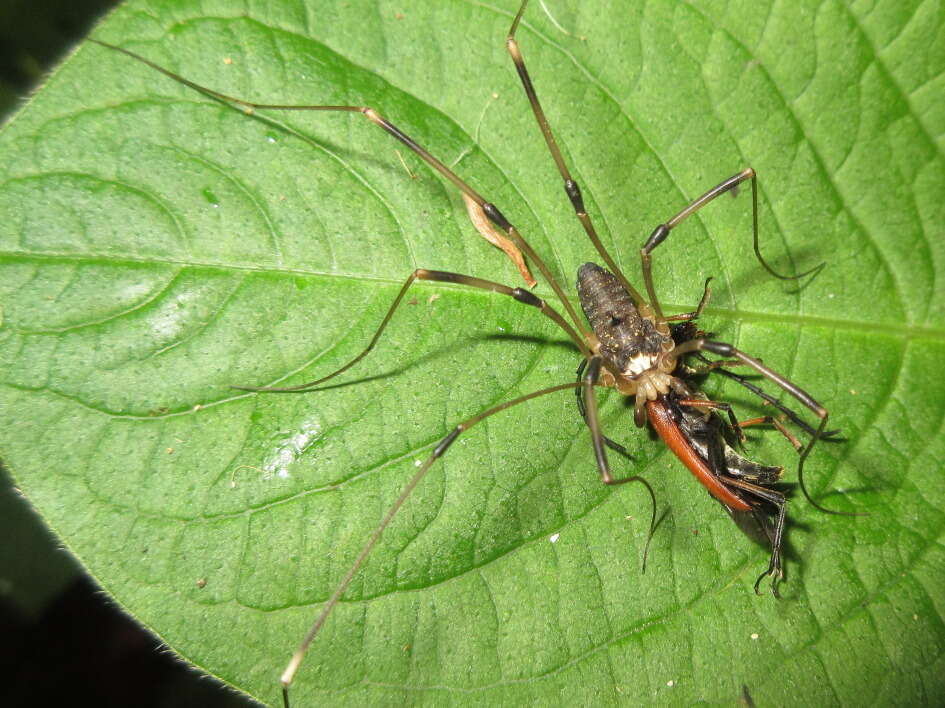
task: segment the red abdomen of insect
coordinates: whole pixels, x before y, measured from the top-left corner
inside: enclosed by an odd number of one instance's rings
[[[705,461],[693,447],[683,434],[675,420],[664,398],[646,402],[646,408],[649,422],[666,445],[708,490],[712,496],[732,510],[741,511],[750,511],[752,507],[722,483],[718,476],[714,474]]]

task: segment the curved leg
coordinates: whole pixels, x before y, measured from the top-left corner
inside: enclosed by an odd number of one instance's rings
[[[647,240],[641,250],[641,264],[645,285],[650,302],[660,319],[664,318],[656,295],[651,272],[651,252],[668,237],[671,230],[691,215],[726,192],[734,192],[741,183],[751,179],[752,199],[753,247],[757,259],[769,274],[781,280],[796,280],[821,269],[824,262],[798,275],[785,276],[778,273],[765,261],[761,254],[759,245],[757,179],[755,171],[748,167],[709,190],[693,201],[668,221],[656,227]]]
[[[598,468],[603,483],[609,485],[620,484],[631,481],[645,481],[636,476],[620,479],[616,479],[612,476],[606,454],[604,438],[600,430],[594,387],[600,374],[602,359],[598,356],[594,356],[589,360],[589,364],[581,379],[582,390],[587,402],[584,418],[590,431]]]
[[[783,435],[792,445],[798,453],[802,452],[804,446],[797,437],[790,432],[780,421],[772,416],[763,416],[747,420],[739,421],[737,424],[738,429],[742,430],[747,427],[754,425],[770,425]]]
[[[336,371],[313,381],[290,387],[268,387],[232,386],[232,388],[246,391],[292,393],[306,392],[348,370],[362,359],[373,349],[414,280],[422,280],[455,283],[495,292],[512,297],[518,301],[538,309],[566,332],[585,356],[590,356],[585,342],[560,314],[544,301],[528,291],[517,287],[513,288],[499,283],[456,273],[423,269],[417,269],[408,278],[398,293],[367,347],[359,354]]]
[[[632,460],[633,457],[624,446],[618,443],[606,436],[602,436],[604,443],[612,450]],[[586,421],[587,415],[583,387],[575,388],[576,400],[579,413],[582,419]],[[581,383],[583,379],[583,374],[588,363],[588,359],[582,359],[577,370],[577,382]]]
[[[177,82],[213,99],[230,105],[250,114],[258,110],[309,111],[321,111],[359,113],[399,141],[460,190],[493,224],[506,233],[509,238],[539,269],[555,292],[572,321],[582,335],[588,334],[583,323],[561,286],[553,276],[545,263],[495,205],[487,201],[447,166],[431,154],[400,129],[387,120],[371,107],[347,105],[296,105],[255,103],[221,93],[200,85],[174,73],[129,50],[89,37],[90,41],[133,58]]]
[[[656,502],[654,490],[643,477],[636,475],[620,479],[616,479],[612,476],[606,454],[604,439],[600,431],[595,392],[595,388],[600,372],[602,360],[599,356],[594,356],[589,359],[588,367],[581,380],[580,384],[586,397],[587,404],[584,418],[591,435],[598,468],[603,483],[609,485],[623,484],[629,482],[640,482],[647,490],[651,499],[651,523],[643,555],[643,571],[645,571],[649,545],[656,527]]]

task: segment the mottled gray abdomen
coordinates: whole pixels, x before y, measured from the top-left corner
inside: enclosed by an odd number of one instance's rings
[[[577,289],[582,308],[590,324],[601,343],[600,353],[621,371],[629,375],[635,375],[650,367],[661,349],[665,336],[660,334],[651,320],[641,317],[633,301],[615,276],[605,269],[593,263],[586,263],[578,269]]]

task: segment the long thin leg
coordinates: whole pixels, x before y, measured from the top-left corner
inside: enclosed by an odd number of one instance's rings
[[[758,261],[774,277],[784,280],[796,280],[823,268],[824,262],[798,275],[787,276],[777,273],[764,259],[761,254],[759,244],[757,178],[753,168],[748,167],[705,192],[668,221],[656,227],[641,249],[641,263],[645,286],[652,306],[660,320],[663,317],[652,279],[650,253],[668,237],[671,230],[687,218],[724,193],[735,190],[743,181],[751,180],[752,200],[753,248]]]
[[[494,205],[486,200],[447,166],[431,154],[405,133],[370,107],[349,105],[296,105],[256,103],[224,94],[200,85],[172,72],[129,50],[89,37],[90,41],[130,57],[176,81],[206,96],[237,108],[250,115],[257,110],[307,111],[326,111],[359,113],[402,143],[450,182],[477,205],[493,224],[506,233],[512,241],[539,269],[555,292],[577,329],[583,336],[587,334],[585,326],[561,286],[553,276],[547,266],[518,231]]]
[[[456,273],[422,269],[417,269],[408,278],[398,293],[377,330],[366,348],[351,360],[335,371],[316,380],[290,387],[269,387],[231,386],[239,390],[266,392],[297,393],[309,391],[321,384],[350,369],[362,359],[373,349],[413,282],[420,280],[455,283],[507,295],[518,301],[538,309],[566,332],[585,356],[591,355],[584,341],[560,314],[544,301],[528,291],[517,287],[513,288],[499,283]]]
[[[552,393],[577,387],[578,383],[567,383],[535,391],[495,406],[458,424],[443,438],[438,442],[433,451],[414,474],[376,528],[351,567],[333,592],[290,660],[280,679],[283,689],[284,707],[289,708],[288,690],[308,648],[321,629],[330,613],[340,600],[342,596],[396,514],[425,476],[434,462],[443,455],[454,441],[463,433],[479,422],[495,414],[522,403]]]
[[[745,377],[722,368],[716,369],[719,374],[726,376],[772,405],[785,415],[796,425],[811,436],[816,430],[799,417],[797,413],[751,382]],[[823,432],[820,437],[823,441],[833,439],[842,432],[838,429]],[[708,359],[702,359],[708,363]]]
[[[584,395],[587,402],[584,418],[591,434],[596,459],[602,482],[608,485],[620,484],[631,481],[642,480],[638,477],[616,479],[612,476],[606,454],[605,446],[600,428],[594,387],[600,374],[602,359],[598,356],[594,356],[589,360],[589,364],[581,380]]]
[[[612,476],[606,454],[604,439],[600,431],[600,427],[595,392],[595,386],[599,377],[602,363],[601,356],[592,356],[589,361],[587,369],[583,376],[581,384],[587,403],[585,419],[587,426],[590,431],[598,468],[603,483],[609,485],[623,484],[629,482],[639,482],[645,486],[651,498],[652,510],[650,528],[643,555],[643,569],[645,573],[646,562],[650,541],[654,533],[656,522],[656,502],[654,490],[645,479],[638,475],[617,479]]]
[[[632,460],[633,457],[624,446],[618,443],[606,436],[602,436],[603,441],[609,448],[622,455]],[[586,420],[587,415],[584,397],[583,387],[577,387],[575,391],[578,410],[582,419]],[[582,382],[584,372],[588,363],[588,359],[582,359],[579,365],[576,373],[578,383]]]
[[[515,35],[529,0],[523,0],[510,28],[506,44],[535,117],[550,153],[564,182],[564,189],[584,230],[610,271],[616,276],[622,285],[638,306],[646,303],[640,294],[627,280],[602,243],[586,210],[579,186],[571,175],[558,146],[527,69]]]
[[[828,411],[808,393],[785,377],[766,366],[760,361],[726,343],[699,338],[684,342],[673,349],[672,353],[677,355],[703,350],[723,357],[737,359],[775,383],[809,409],[820,419],[820,423],[814,431],[810,440],[801,452],[798,467],[798,481],[803,494],[814,507],[823,512],[837,515],[856,516],[864,515],[856,512],[844,512],[825,508],[812,499],[803,480],[803,470],[805,462],[814,446],[823,435],[829,415]]]

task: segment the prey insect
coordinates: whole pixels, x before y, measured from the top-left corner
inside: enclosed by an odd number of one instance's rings
[[[754,462],[736,452],[743,428],[751,424],[772,424],[790,439],[799,452],[797,474],[799,487],[816,508],[829,512],[811,498],[804,483],[804,467],[817,443],[834,433],[826,429],[829,411],[808,392],[751,355],[730,344],[710,338],[694,326],[711,296],[707,282],[701,302],[692,312],[666,314],[658,296],[652,270],[653,253],[682,222],[724,194],[734,193],[741,184],[751,187],[753,244],[756,256],[766,270],[777,278],[794,279],[808,275],[821,266],[794,276],[779,275],[762,259],[759,247],[757,178],[753,169],[746,167],[707,191],[653,230],[640,250],[643,293],[631,284],[604,246],[556,140],[535,89],[516,37],[528,0],[523,1],[507,34],[506,45],[543,139],[559,173],[574,214],[604,265],[585,263],[577,273],[577,291],[583,318],[548,265],[502,211],[438,158],[372,107],[359,105],[290,105],[253,102],[219,93],[173,73],[128,50],[98,42],[139,61],[198,92],[249,113],[264,110],[342,112],[361,115],[406,147],[462,194],[476,228],[504,240],[500,245],[514,260],[519,256],[533,264],[555,297],[550,302],[526,289],[456,272],[419,268],[409,274],[365,348],[337,370],[311,381],[288,387],[234,386],[243,391],[293,393],[311,391],[355,366],[373,350],[416,281],[451,283],[504,296],[537,310],[563,332],[582,356],[576,381],[561,382],[500,403],[459,422],[438,442],[401,491],[329,597],[281,676],[284,704],[289,706],[289,689],[309,647],[394,518],[438,459],[444,456],[460,436],[485,419],[529,401],[563,391],[576,392],[580,412],[589,431],[598,473],[604,484],[613,485],[636,481],[645,485],[653,501],[652,535],[655,518],[655,498],[649,484],[641,476],[618,477],[612,471],[606,449],[626,451],[603,433],[598,409],[597,388],[608,388],[633,399],[634,422],[639,428],[649,425],[706,489],[735,517],[748,516],[758,521],[772,549],[768,565],[755,581],[755,591],[769,577],[774,595],[783,576],[781,554],[787,504],[784,494],[774,488],[784,469]],[[744,367],[778,386],[818,419],[814,425],[805,424],[797,413],[781,403],[776,405],[809,436],[803,444],[774,417],[738,422],[728,403],[710,400],[699,389],[696,377],[733,366]],[[730,377],[750,390],[758,387],[738,374]],[[705,354],[721,357],[710,361]]]

